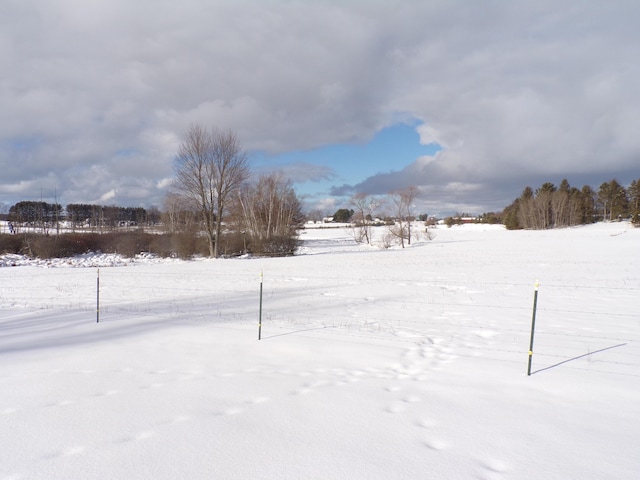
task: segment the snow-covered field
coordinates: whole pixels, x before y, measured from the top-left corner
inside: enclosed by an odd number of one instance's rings
[[[0,480],[43,479],[614,479],[639,478],[640,462],[640,232],[624,222],[550,231],[504,231],[501,227],[481,226],[438,228],[432,241],[421,240],[409,248],[387,250],[356,245],[344,229],[305,230],[301,254],[291,258],[182,261],[96,257],[34,264],[18,257],[3,257],[0,262],[22,266],[0,268]],[[535,281],[540,280],[532,374],[526,376]],[[261,271],[263,275],[262,340],[257,341]]]

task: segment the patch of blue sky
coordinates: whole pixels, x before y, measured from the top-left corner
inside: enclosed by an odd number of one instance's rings
[[[254,153],[251,157],[252,163],[257,170],[268,170],[281,169],[286,172],[296,164],[324,167],[324,169],[317,169],[317,179],[310,175],[292,179],[297,188],[303,193],[317,192],[321,190],[328,191],[332,185],[355,185],[376,174],[400,170],[412,163],[419,157],[435,155],[442,148],[436,144],[422,145],[415,124],[399,123],[380,130],[369,142],[362,144],[334,144],[307,151],[295,151],[269,156],[262,153]]]

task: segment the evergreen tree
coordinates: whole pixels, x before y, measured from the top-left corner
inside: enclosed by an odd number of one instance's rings
[[[333,218],[334,223],[335,222],[342,223],[349,223],[354,213],[354,209],[349,209],[341,208],[343,209],[339,209],[334,213]]]
[[[612,181],[602,183],[599,188],[597,197],[598,201],[602,208],[603,216],[604,220],[612,220],[616,218],[624,217],[627,215],[628,205],[628,201],[626,191],[622,185],[615,179],[610,180]]]

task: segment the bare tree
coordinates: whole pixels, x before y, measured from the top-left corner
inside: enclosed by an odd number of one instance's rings
[[[390,229],[391,234],[399,241],[403,249],[405,246],[405,239],[407,240],[407,244],[411,245],[411,223],[413,219],[413,203],[419,192],[418,188],[413,185],[405,189],[396,191],[389,194],[390,198],[395,210],[394,214],[395,218],[395,222]]]
[[[200,222],[197,221],[198,211],[198,205],[191,199],[171,191],[165,196],[163,217],[164,219],[165,227],[169,232],[174,233],[181,231],[192,231]]]
[[[401,194],[398,192],[389,193],[389,197],[394,208],[394,212],[392,214],[394,218],[393,224],[389,228],[390,236],[387,240],[390,246],[391,237],[395,238],[397,242],[399,242],[402,248],[405,248],[405,240],[408,236],[406,224],[404,218],[404,205]]]
[[[355,211],[353,217],[356,241],[371,244],[372,238],[372,225],[375,213],[382,204],[382,202],[379,198],[369,194],[363,193],[357,193],[351,197],[350,202]]]
[[[230,131],[222,132],[216,130],[213,134],[214,154],[214,165],[217,176],[217,181],[215,185],[216,209],[216,238],[220,238],[223,215],[230,195],[239,190],[244,182],[249,178],[251,173],[246,154],[242,149],[237,138],[236,134]],[[215,247],[214,256],[218,258],[219,252],[219,242],[215,242]]]
[[[408,236],[407,239],[409,246],[411,243],[411,223],[414,219],[413,208],[413,203],[418,195],[420,190],[415,186],[409,186],[409,187],[399,192],[402,202],[404,205],[404,212],[406,216],[407,226],[407,232]]]
[[[200,125],[192,124],[187,131],[178,150],[176,162],[176,176],[174,184],[174,191],[196,202],[201,213],[204,230],[208,240],[210,256],[218,258],[219,254],[219,241],[221,234],[223,217],[227,200],[232,192],[237,191],[250,174],[250,170],[245,153],[242,149],[235,133],[231,131],[223,132],[216,129],[210,131]]]
[[[291,182],[280,173],[277,172],[261,176],[256,183],[245,186],[237,197],[237,208],[240,228],[248,237],[251,248],[255,253],[270,254],[293,254],[297,246],[297,230],[304,220],[300,202],[292,186]]]
[[[551,225],[555,228],[563,227],[570,225],[570,197],[568,191],[563,190],[559,190],[552,193],[550,198],[551,216]]]
[[[314,223],[321,222],[325,217],[330,216],[326,214],[326,213],[319,209],[313,209],[315,210],[308,211],[306,215],[306,219],[309,221],[313,221]]]

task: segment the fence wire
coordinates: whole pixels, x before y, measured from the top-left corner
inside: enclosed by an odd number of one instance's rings
[[[263,309],[264,338],[295,334],[321,335],[336,341],[393,342],[400,344],[432,343],[456,356],[481,357],[499,361],[520,362],[526,353],[531,319],[533,282],[471,282],[437,278],[418,281],[391,280],[385,276],[292,274],[267,276],[264,280]],[[12,269],[11,275],[0,275],[0,320],[4,312],[71,311],[87,312],[87,321],[93,321],[99,291],[100,321],[124,321],[146,317],[242,326],[258,323],[259,285],[258,275],[242,273],[206,272],[169,272],[163,269],[161,275],[151,269],[101,268],[99,288],[96,269],[30,269]],[[543,285],[540,292],[536,337],[536,362],[543,364],[539,370],[562,364],[571,368],[586,368],[623,375],[640,375],[640,315],[637,309],[640,287],[630,281],[628,286],[608,282],[598,285],[577,283]]]

